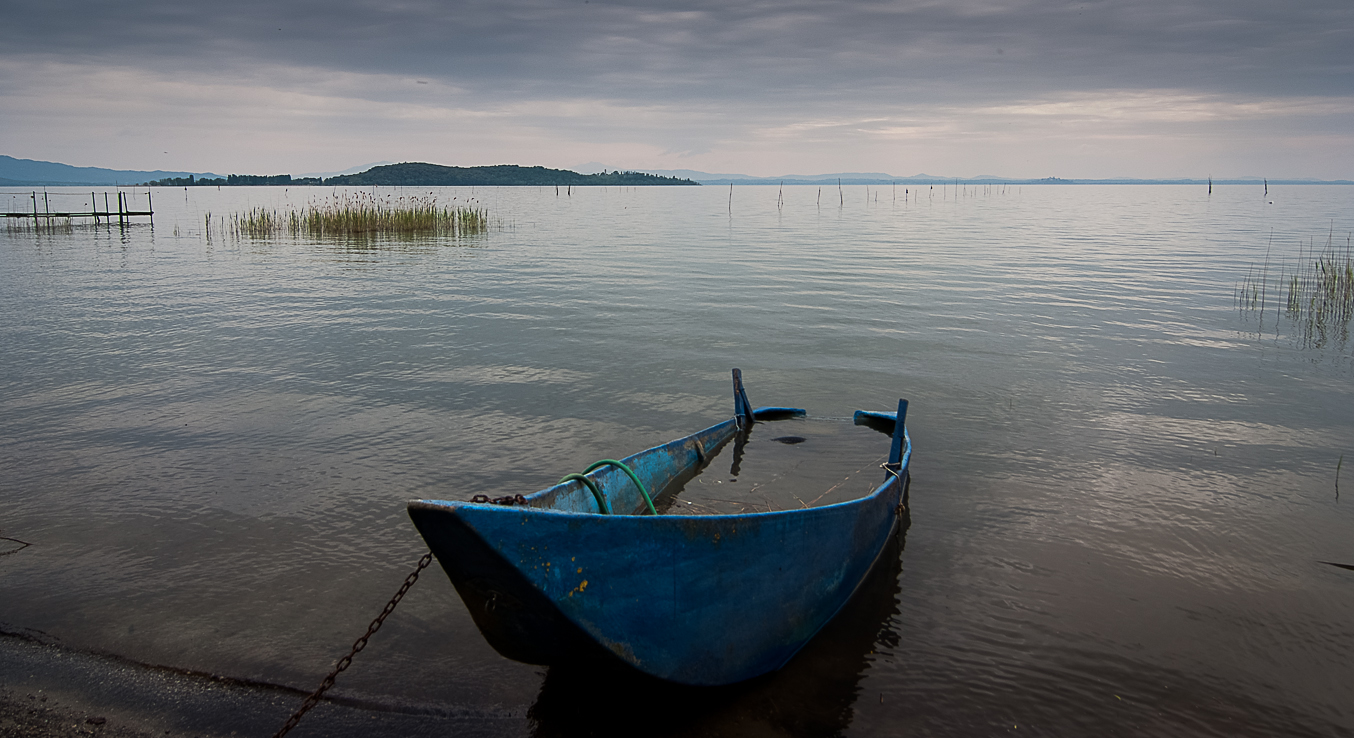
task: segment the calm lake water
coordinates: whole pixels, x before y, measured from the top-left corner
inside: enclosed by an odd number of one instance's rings
[[[502,659],[483,641],[445,575],[432,568],[339,682],[343,695],[388,706],[500,719],[504,734],[861,735],[1347,735],[1354,733],[1354,573],[1319,562],[1354,563],[1354,353],[1337,331],[1315,346],[1282,321],[1271,296],[1264,314],[1237,310],[1234,290],[1254,264],[1296,259],[1299,245],[1343,244],[1354,227],[1354,187],[1188,186],[1043,186],[956,189],[786,187],[720,188],[440,189],[439,201],[485,206],[497,225],[483,237],[374,246],[302,240],[251,241],[204,233],[204,218],[329,196],[327,188],[155,189],[155,225],[0,230],[0,533],[33,544],[0,560],[0,624],[45,633],[74,648],[111,652],[139,661],[311,689],[365,627],[426,549],[404,513],[407,499],[530,493],[599,458],[618,458],[731,416],[730,367],[742,367],[753,403],[803,406],[825,424],[908,397],[914,447],[910,529],[854,604],[781,673],[732,691],[651,693]],[[768,424],[761,449],[818,451],[835,468],[786,482],[794,495],[817,494],[886,450],[884,436],[803,433],[805,444],[773,445]],[[52,189],[52,207],[71,207],[89,192]],[[0,196],[0,208],[30,209],[27,192]],[[1341,455],[1347,495],[1336,494]]]

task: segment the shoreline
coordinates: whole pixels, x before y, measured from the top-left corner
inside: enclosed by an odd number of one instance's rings
[[[47,738],[94,735],[115,738],[145,738],[273,735],[305,697],[299,690],[279,685],[254,684],[228,678],[140,664],[122,657],[76,651],[32,636],[0,631],[0,737]],[[337,737],[388,736],[520,736],[530,732],[525,716],[507,710],[496,715],[444,706],[396,705],[341,695],[322,701],[298,726],[297,732]]]

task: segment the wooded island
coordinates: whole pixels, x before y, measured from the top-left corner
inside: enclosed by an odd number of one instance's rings
[[[616,186],[699,185],[696,181],[630,171],[621,171],[584,174],[566,170],[510,165],[459,167],[420,163],[402,163],[374,167],[361,173],[322,178],[315,177],[293,178],[289,175],[230,175],[225,178],[168,178],[145,183],[150,186],[292,186],[319,185],[366,186]]]

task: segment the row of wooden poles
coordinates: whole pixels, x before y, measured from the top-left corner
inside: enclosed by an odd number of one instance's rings
[[[47,192],[43,192],[43,211],[39,212],[36,191],[30,193],[33,204],[32,213],[16,212],[9,212],[2,214],[9,218],[31,218],[36,226],[45,220],[50,224],[50,220],[56,218],[93,218],[97,224],[101,218],[111,223],[115,215],[119,225],[126,225],[132,216],[148,216],[153,223],[153,207],[150,190],[147,189],[147,208],[143,211],[133,210],[126,192],[120,191],[116,193],[117,210],[115,212],[110,205],[107,192],[103,192],[105,203],[105,211],[97,211],[97,196],[91,191],[91,209],[87,212],[52,212]]]

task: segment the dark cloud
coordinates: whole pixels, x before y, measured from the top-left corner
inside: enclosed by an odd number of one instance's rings
[[[270,172],[334,170],[360,161],[412,159],[461,164],[529,163],[565,167],[590,160],[637,168],[699,168],[767,175],[787,171],[1005,172],[1015,176],[1198,176],[1200,172],[1348,178],[1354,163],[1354,1],[1324,0],[1283,4],[1267,0],[1011,0],[910,0],[906,2],[502,0],[447,3],[424,0],[123,0],[115,4],[48,0],[6,13],[0,32],[0,125],[14,156],[120,168]]]
[[[632,2],[513,0],[454,3],[421,1],[303,0],[296,2],[146,1],[98,3],[51,0],[8,14],[0,30],[0,56],[51,56],[190,73],[267,64],[435,79],[492,99],[553,94],[642,101],[758,100],[768,104],[862,102],[862,95],[890,95],[889,103],[1009,97],[1072,90],[1123,89],[1182,89],[1221,94],[1344,96],[1354,90],[1354,4],[1347,0],[1290,3],[1201,0],[957,2]]]

